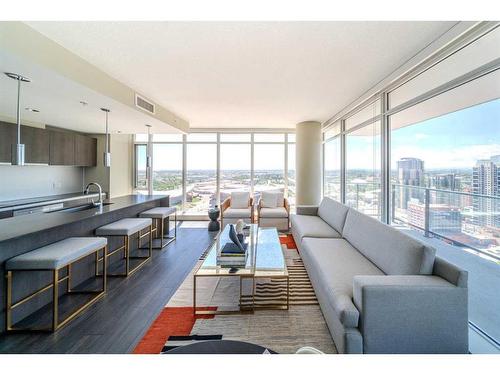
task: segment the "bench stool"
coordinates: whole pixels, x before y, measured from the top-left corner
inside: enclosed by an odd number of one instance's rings
[[[144,218],[151,218],[154,222],[153,232],[155,232],[156,238],[160,238],[160,247],[155,247],[155,249],[161,249],[169,244],[176,239],[177,220],[176,211],[177,211],[175,207],[156,207],[149,210],[143,212],[139,214],[139,217]],[[168,235],[166,237],[164,234],[164,229],[165,219],[172,215],[174,215],[174,236],[172,237]],[[168,241],[164,243],[164,239],[167,239]]]
[[[99,262],[104,259],[122,250],[124,251],[125,267],[125,273],[107,273],[108,276],[129,276],[135,272],[148,261],[152,258],[152,219],[148,218],[126,218],[103,226],[96,229],[95,234],[99,236],[114,237],[123,237],[123,245],[109,252],[106,251],[101,258],[99,252],[96,256],[96,268],[95,273],[99,276]],[[149,236],[149,251],[147,256],[130,256],[130,238],[136,234],[137,234],[138,240],[138,250],[140,247],[141,239],[145,236]],[[132,269],[130,267],[130,259],[142,259],[142,261]],[[143,235],[142,231],[146,229],[147,230]]]
[[[10,259],[5,264],[7,282],[6,305],[6,331],[55,331],[67,323],[105,294],[106,288],[106,272],[104,271],[102,277],[102,288],[96,291],[72,290],[71,285],[71,268],[74,263],[94,253],[98,254],[101,249],[106,253],[107,243],[107,238],[91,237],[72,237],[37,249]],[[16,328],[12,326],[12,310],[51,288],[53,293],[52,308],[52,324],[50,328]],[[18,301],[13,304],[12,297],[13,271],[51,271],[53,275],[52,282]],[[67,281],[66,292],[70,294],[96,294],[90,300],[70,314],[67,318],[59,323],[59,283]],[[66,268],[65,276],[60,277],[59,270]],[[106,258],[103,263],[106,265]]]

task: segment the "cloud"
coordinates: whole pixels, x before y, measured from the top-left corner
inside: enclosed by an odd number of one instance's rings
[[[416,134],[415,135],[415,139],[418,141],[429,138],[429,135],[422,133],[418,133]]]
[[[447,168],[472,168],[475,164],[477,160],[484,159],[488,159],[494,155],[500,155],[500,144],[480,144],[476,145],[458,146],[451,149],[427,149],[417,146],[393,147],[391,155],[393,166],[397,160],[403,157],[415,157],[424,160],[426,169]]]

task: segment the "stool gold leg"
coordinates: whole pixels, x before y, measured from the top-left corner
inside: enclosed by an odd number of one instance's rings
[[[153,227],[154,226],[150,225],[149,229],[149,257],[152,257],[153,241],[153,234],[152,229],[153,231]]]
[[[102,273],[103,281],[103,291],[106,291],[107,283],[107,247],[106,245],[103,249],[103,275]]]
[[[70,262],[67,267],[67,277],[68,275],[67,282],[67,292],[70,292],[71,290],[71,277],[72,269],[72,265]]]
[[[99,272],[99,252],[98,250],[95,254],[95,276],[98,276]]]
[[[12,321],[11,320],[11,316],[12,312],[11,308],[12,304],[12,271],[8,271],[6,276],[7,280],[7,284],[6,305],[6,329],[8,332],[11,328]]]
[[[160,226],[161,230],[160,235],[160,248],[163,249],[164,237],[164,218],[158,220],[160,220]]]
[[[57,269],[53,271],[53,319],[52,328],[55,332],[58,326],[58,276],[59,270]]]
[[[124,239],[124,243],[125,249],[124,249],[126,260],[125,258],[126,264],[126,276],[130,275],[129,274],[130,265],[129,264],[129,236],[125,236]]]

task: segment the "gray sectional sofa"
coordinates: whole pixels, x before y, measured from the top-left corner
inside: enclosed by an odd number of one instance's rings
[[[375,219],[328,198],[324,198],[319,206],[298,206],[296,215],[291,215],[291,230],[319,301],[321,309],[333,338],[340,353],[468,353],[468,302],[467,273],[435,255],[435,249]]]

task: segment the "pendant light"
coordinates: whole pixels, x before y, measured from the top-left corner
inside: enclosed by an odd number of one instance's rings
[[[23,76],[15,73],[10,73],[6,72],[5,74],[10,78],[17,80],[17,128],[17,139],[15,144],[12,144],[12,151],[11,156],[12,160],[11,164],[16,165],[23,166],[25,163],[25,145],[21,143],[21,132],[20,113],[21,109],[20,102],[21,82],[32,82],[29,78]]]
[[[111,165],[111,157],[109,139],[108,117],[110,110],[106,108],[101,108],[102,111],[105,112],[105,149],[103,157],[103,162],[105,167],[110,167]]]

